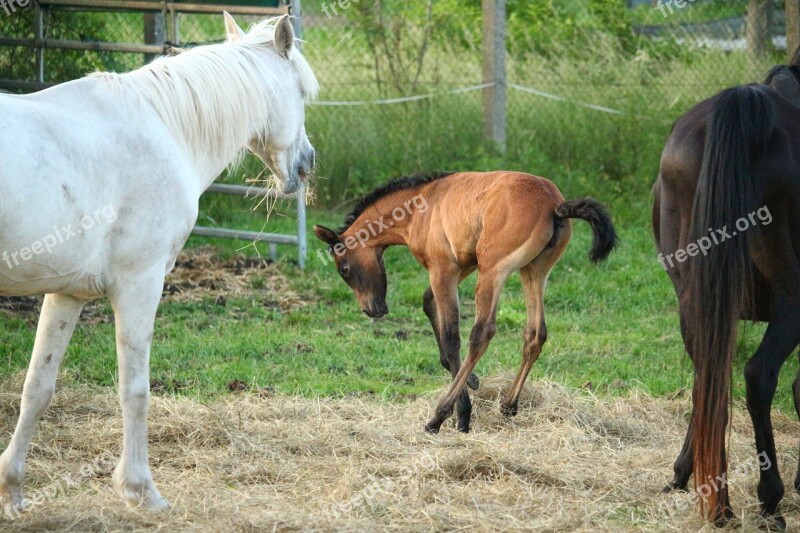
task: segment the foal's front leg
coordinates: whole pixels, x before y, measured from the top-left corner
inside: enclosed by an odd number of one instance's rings
[[[123,443],[121,459],[114,472],[113,479],[115,489],[129,506],[140,506],[152,509],[168,508],[168,502],[160,495],[153,482],[148,461],[147,417],[150,391],[149,372],[149,357],[156,311],[161,297],[164,275],[163,267],[144,276],[118,281],[116,290],[109,296],[115,313],[116,342],[119,371],[119,392],[123,417]]]
[[[0,495],[3,499],[7,516],[16,516],[23,508],[22,486],[25,462],[36,423],[50,402],[54,393],[59,366],[85,301],[64,295],[49,294],[45,296],[37,329],[33,351],[22,393],[20,414],[14,434],[8,446],[0,458]]]
[[[458,286],[459,276],[457,269],[451,270],[431,270],[430,274],[431,284],[431,299],[435,301],[435,315],[432,319],[440,350],[440,357],[442,365],[450,371],[454,380],[461,367],[460,350],[460,333],[459,326],[460,314],[457,290]],[[457,403],[458,417],[457,430],[465,433],[469,431],[472,409],[468,391],[464,388],[458,396]]]
[[[465,386],[469,376],[473,371],[478,361],[485,351],[496,332],[496,308],[501,290],[508,273],[489,270],[479,272],[478,284],[476,290],[476,319],[470,335],[470,342],[468,355],[466,360],[456,375],[444,398],[440,401],[433,416],[425,426],[425,430],[431,433],[438,433],[443,422],[452,412],[454,404],[461,394],[466,392]]]
[[[443,345],[441,335],[439,329],[439,318],[436,301],[431,287],[427,288],[423,296],[423,309],[431,324],[436,339],[440,354],[440,363],[446,370],[452,373],[449,355],[452,351],[448,351],[447,347]],[[479,378],[473,373],[468,377],[467,386],[476,391],[479,387]],[[459,345],[455,352],[459,357],[459,367],[460,365],[460,337],[459,340]]]

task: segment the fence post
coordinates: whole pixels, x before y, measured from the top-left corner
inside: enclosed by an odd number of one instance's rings
[[[306,186],[302,182],[297,193],[297,224],[298,246],[298,264],[301,269],[305,269],[307,256],[306,202]],[[292,16],[292,22],[296,40],[302,40],[303,36],[302,23],[302,5],[301,0],[290,0],[290,12]],[[301,46],[300,42],[297,46]]]
[[[163,45],[166,39],[166,22],[163,12],[157,13],[144,13],[144,44],[154,44]],[[158,55],[152,54],[145,54],[145,64],[151,61]]]
[[[293,18],[292,19],[293,27],[296,38],[302,40],[303,36],[302,25],[302,5],[301,0],[291,0],[290,5],[290,12]]]
[[[505,42],[506,30],[506,0],[482,0],[483,18],[483,71],[482,76],[484,84],[494,83],[483,90],[484,137],[495,145],[502,153],[505,149],[506,133],[506,79],[505,64],[506,46]]]
[[[299,190],[297,192],[297,234],[298,240],[297,244],[298,248],[298,264],[301,269],[304,269],[306,265],[307,253],[306,204],[306,187],[305,183],[301,183]]]
[[[763,56],[768,49],[772,42],[770,27],[772,0],[749,0],[747,11],[747,43],[750,54],[757,58]]]
[[[800,44],[800,0],[785,0],[786,35],[787,41],[787,63],[791,61],[795,52]]]
[[[44,82],[44,38],[43,32],[44,28],[43,15],[43,9],[37,2],[35,5],[35,19],[34,23],[35,27],[35,53],[36,75],[36,81],[40,83],[40,84]]]

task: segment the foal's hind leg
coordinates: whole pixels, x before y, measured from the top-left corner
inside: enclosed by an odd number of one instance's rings
[[[428,287],[423,296],[423,309],[431,324],[436,339],[440,354],[440,364],[449,372],[451,372],[450,354],[455,354],[459,359],[458,367],[460,367],[460,337],[458,340],[458,346],[451,349],[447,346],[443,345],[438,324],[439,320],[436,302],[432,289]],[[470,376],[467,382],[468,387],[477,390],[479,386],[479,379],[473,372]],[[454,318],[458,320],[458,315]]]
[[[112,478],[117,492],[129,506],[140,506],[151,509],[160,509],[168,507],[168,502],[160,495],[153,482],[148,462],[147,416],[150,392],[149,373],[149,358],[156,311],[160,300],[164,276],[162,267],[147,275],[116,281],[117,289],[109,295],[115,314],[116,343],[119,371],[119,395],[122,406],[123,422],[123,442],[121,459],[115,470]]]
[[[23,502],[21,485],[23,481],[25,462],[36,423],[50,402],[54,393],[58,369],[85,300],[78,300],[69,296],[51,294],[45,296],[38,325],[33,351],[22,393],[20,414],[14,434],[8,446],[0,458],[0,495],[4,500],[6,515],[15,518],[21,510]]]
[[[527,321],[524,332],[524,341],[521,367],[512,385],[506,400],[502,403],[501,408],[502,413],[508,416],[517,416],[519,398],[530,370],[540,354],[547,337],[547,331],[544,316],[544,308],[543,297],[548,274],[552,265],[543,265],[532,262],[520,270],[522,284],[525,295],[527,311]]]

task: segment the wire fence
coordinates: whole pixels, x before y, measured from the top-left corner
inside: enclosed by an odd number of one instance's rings
[[[358,18],[356,2],[347,10],[334,9],[336,3],[305,2],[303,14],[303,48],[321,83],[320,100],[308,111],[308,128],[321,160],[320,176],[329,178],[320,190],[321,200],[333,203],[353,196],[386,176],[436,168],[476,167],[492,163],[527,166],[543,157],[569,166],[580,159],[599,165],[608,173],[622,175],[643,171],[636,167],[637,150],[652,149],[664,136],[669,123],[698,101],[729,85],[762,79],[768,68],[785,57],[781,10],[775,8],[766,53],[754,54],[747,48],[745,14],[703,21],[680,20],[634,26],[624,48],[618,40],[600,37],[586,48],[586,41],[540,52],[541,45],[524,34],[509,35],[507,60],[508,142],[506,154],[498,155],[482,136],[482,94],[487,85],[483,77],[480,18],[457,20],[441,15],[402,19],[371,11],[371,16]],[[147,15],[140,13],[80,13],[48,9],[43,17],[44,37],[86,42],[142,43],[145,39]],[[87,50],[46,50],[43,78],[55,84],[99,70],[124,72],[142,66],[151,55]],[[223,24],[220,15],[180,14],[168,34],[180,47],[205,44],[223,39]],[[35,80],[37,63],[31,50],[20,46],[0,48],[0,79]],[[35,36],[34,17],[31,9],[0,17],[0,36],[32,40]],[[243,27],[259,18],[237,17]]]

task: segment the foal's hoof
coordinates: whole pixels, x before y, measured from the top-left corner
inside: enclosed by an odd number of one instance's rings
[[[470,389],[474,390],[478,390],[480,382],[479,383],[479,378],[473,373],[471,373],[467,380],[467,385]]]
[[[511,417],[515,417],[518,413],[518,404],[511,405],[507,405],[503,404],[505,405],[501,405],[501,412],[504,416]]]
[[[437,423],[432,421],[428,421],[424,427],[424,429],[427,433],[434,434],[438,434],[440,430],[441,424],[441,422]]]

